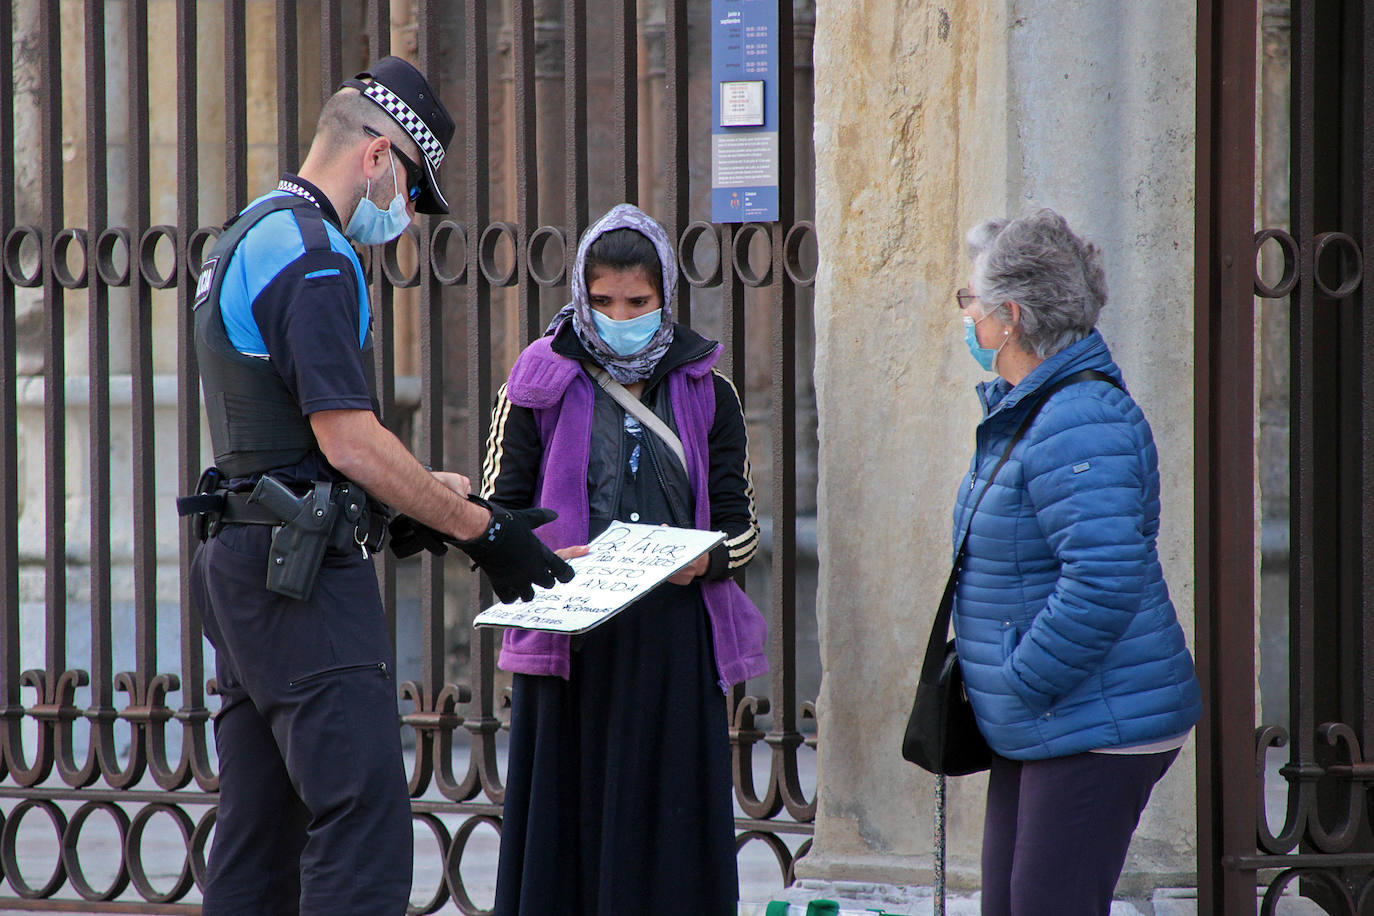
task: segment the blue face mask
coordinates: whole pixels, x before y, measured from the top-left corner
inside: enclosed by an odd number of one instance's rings
[[[976,333],[976,324],[989,316],[985,315],[976,320],[968,316],[963,316],[963,320],[965,332],[965,341],[972,356],[984,370],[991,372],[995,371],[996,359],[1001,349],[1006,343],[1006,337],[998,348],[987,348],[980,345]]]
[[[367,186],[367,191],[357,205],[344,231],[345,236],[362,245],[384,244],[400,236],[410,223],[406,197],[397,184],[395,173],[395,164],[388,150],[393,182],[398,189],[388,208],[385,212],[370,200],[370,179]]]
[[[625,320],[613,320],[595,309],[591,310],[593,321],[600,337],[611,349],[621,356],[629,356],[642,350],[654,336],[662,322],[662,308]]]

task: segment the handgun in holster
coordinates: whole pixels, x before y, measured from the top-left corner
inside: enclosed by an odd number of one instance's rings
[[[308,600],[323,560],[339,507],[337,502],[331,499],[333,485],[326,481],[317,481],[311,491],[302,497],[296,496],[290,489],[270,476],[265,475],[260,478],[247,500],[251,503],[258,503],[281,518],[284,524],[273,532],[269,551],[266,586],[269,590],[297,600]]]

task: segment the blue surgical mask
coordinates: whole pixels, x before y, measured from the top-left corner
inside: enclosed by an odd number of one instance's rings
[[[976,333],[976,324],[989,316],[985,315],[976,320],[966,315],[963,318],[965,333],[965,341],[972,356],[984,370],[991,372],[995,371],[996,359],[1002,347],[1006,345],[1008,337],[1004,337],[1002,343],[996,348],[987,348],[980,345]]]
[[[370,180],[368,181],[367,190],[357,205],[344,231],[347,237],[362,245],[374,245],[383,244],[399,237],[409,224],[411,219],[407,207],[407,200],[396,180],[394,159],[387,150],[396,194],[387,210],[383,211],[370,200]]]
[[[591,310],[593,321],[600,337],[611,349],[621,356],[629,356],[642,350],[654,336],[662,323],[662,308],[625,320],[613,320],[595,309]]]

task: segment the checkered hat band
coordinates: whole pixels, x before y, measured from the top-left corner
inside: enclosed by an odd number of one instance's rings
[[[423,119],[416,114],[402,99],[379,82],[374,81],[364,90],[364,94],[387,110],[412,137],[435,170],[439,169],[445,154],[444,149]]]

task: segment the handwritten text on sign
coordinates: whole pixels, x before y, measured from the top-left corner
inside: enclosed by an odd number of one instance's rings
[[[590,554],[570,561],[576,573],[572,581],[546,589],[537,587],[534,600],[495,605],[477,616],[473,625],[511,626],[568,633],[584,632],[602,623],[719,543],[725,535],[717,532],[615,522],[589,544]]]

